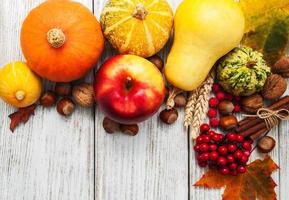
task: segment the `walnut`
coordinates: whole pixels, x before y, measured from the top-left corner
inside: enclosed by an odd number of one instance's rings
[[[248,113],[253,114],[257,112],[259,108],[262,108],[263,106],[264,105],[262,96],[258,94],[255,94],[247,97],[243,97],[241,102],[243,111],[247,112]]]
[[[262,91],[262,95],[265,99],[272,100],[280,98],[283,95],[287,88],[287,83],[285,79],[281,76],[276,74],[273,74],[269,76],[266,81]]]
[[[273,67],[272,65],[271,71],[276,74],[278,74],[285,78],[289,78],[289,57],[286,57],[284,56],[275,63]]]
[[[79,105],[83,107],[88,108],[92,107],[94,104],[94,90],[92,85],[87,83],[82,83],[73,87],[72,94],[74,98],[74,99]]]

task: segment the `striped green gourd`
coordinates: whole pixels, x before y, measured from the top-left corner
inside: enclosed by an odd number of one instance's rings
[[[257,92],[261,91],[264,85],[267,78],[271,73],[270,67],[267,66],[266,62],[263,58],[262,54],[248,47],[242,46],[244,47],[238,47],[236,48],[220,60],[217,67],[217,77],[220,84],[221,84],[225,91],[230,93],[236,96],[249,96]]]

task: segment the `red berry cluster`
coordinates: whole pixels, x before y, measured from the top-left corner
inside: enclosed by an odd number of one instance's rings
[[[222,175],[226,175],[228,174],[235,175],[247,172],[246,171],[246,164],[248,161],[252,148],[252,141],[248,140],[245,140],[243,136],[235,133],[229,133],[225,135],[216,133],[215,131],[211,130],[209,124],[202,124],[200,127],[201,135],[197,137],[194,147],[195,152],[198,163],[201,167],[205,167],[208,165],[211,167],[217,167]]]
[[[241,111],[241,107],[239,101],[240,103],[241,98],[240,97],[236,97],[230,94],[223,91],[219,83],[214,83],[212,89],[215,95],[215,97],[210,98],[209,101],[209,109],[207,115],[210,119],[210,125],[213,127],[218,127],[219,123],[219,119],[217,117],[218,111],[217,113],[217,108],[220,102],[224,100],[226,100],[234,102],[234,112],[237,113]]]

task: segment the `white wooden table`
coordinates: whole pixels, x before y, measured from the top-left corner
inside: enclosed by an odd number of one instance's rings
[[[38,108],[34,117],[24,126],[19,127],[13,135],[9,130],[9,124],[8,115],[15,110],[0,101],[0,200],[7,200],[98,200],[174,200],[201,199],[212,200],[221,199],[222,190],[206,190],[202,188],[196,188],[192,185],[205,171],[196,165],[192,148],[187,132],[182,126],[183,110],[180,114],[179,123],[169,126],[162,124],[156,116],[140,125],[140,134],[132,138],[121,134],[108,135],[103,131],[102,124],[103,114],[97,110],[90,110],[78,108],[71,118],[66,119],[58,115],[54,109],[46,109]],[[20,48],[19,36],[21,24],[29,11],[43,0],[1,0],[0,5],[0,66],[13,60],[23,60]],[[278,186],[276,190],[279,199],[288,199],[289,170],[289,135],[289,123],[283,122],[281,126],[277,127],[271,133],[277,141],[277,147],[271,154],[276,163],[280,165],[280,170],[273,175]],[[106,0],[78,0],[89,8],[98,18]],[[101,63],[113,53],[108,47],[99,63]],[[170,0],[171,6],[175,9],[182,0]],[[160,54],[165,58],[169,49],[168,45]],[[54,86],[50,83],[45,83],[47,89]],[[93,71],[86,79],[92,80]],[[252,159],[261,156],[255,153]]]

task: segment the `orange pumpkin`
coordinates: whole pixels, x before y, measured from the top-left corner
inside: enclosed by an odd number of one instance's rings
[[[23,53],[27,61],[28,66],[35,72],[42,77],[55,82],[69,82],[81,78],[95,65],[103,50],[104,45],[104,41],[100,25],[96,18],[86,7],[79,3],[68,0],[48,0],[32,10],[23,23],[21,33],[21,45]]]

